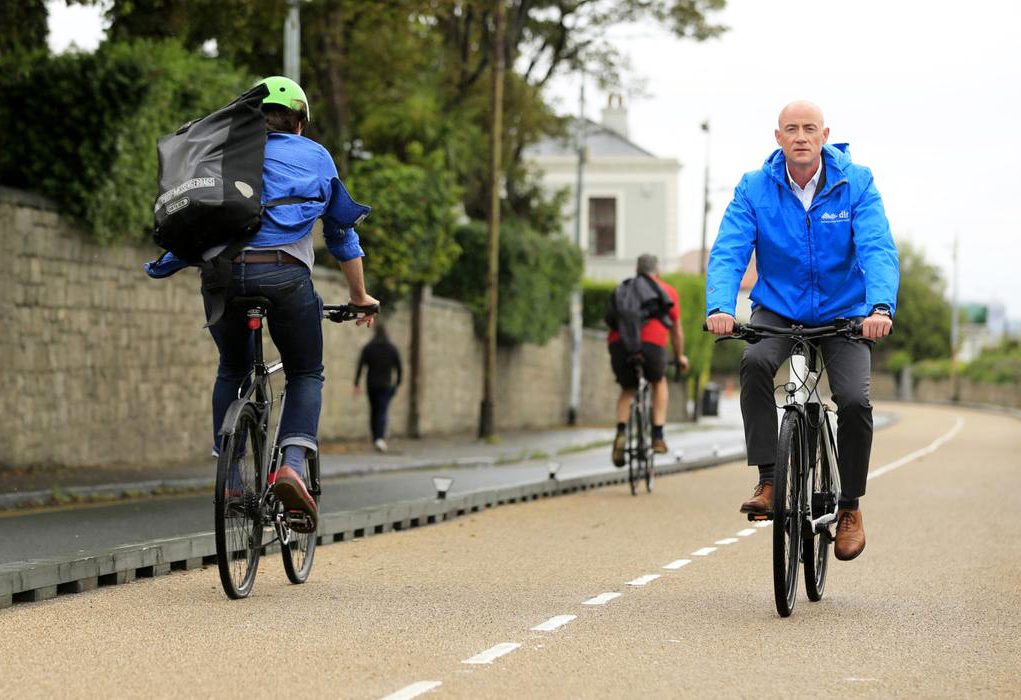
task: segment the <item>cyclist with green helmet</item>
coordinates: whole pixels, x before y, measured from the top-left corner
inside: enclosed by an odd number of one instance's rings
[[[321,217],[328,250],[336,257],[349,285],[351,304],[367,306],[379,303],[366,292],[361,258],[364,254],[355,230],[342,224],[356,219],[351,208],[369,209],[352,201],[340,179],[333,158],[321,144],[302,136],[311,116],[308,98],[297,83],[285,77],[275,76],[262,79],[269,92],[262,105],[268,131],[263,170],[263,202],[292,197],[299,201],[264,209],[260,230],[232,261],[233,280],[227,296],[263,296],[273,304],[268,315],[268,328],[281,357],[286,378],[286,400],[282,413],[279,433],[284,465],[278,470],[273,489],[288,510],[304,511],[317,523],[316,505],[306,486],[305,452],[318,449],[317,435],[323,380],[322,300],[314,290],[311,277],[314,260],[312,232],[314,222]],[[226,412],[253,367],[253,350],[250,332],[241,311],[229,307],[209,329],[219,351],[219,364],[212,396],[214,455],[218,450],[217,438]],[[164,256],[157,265],[146,266],[151,277],[166,277],[185,265],[172,256]],[[224,251],[224,246],[209,249],[202,257],[208,260]],[[359,325],[372,326],[372,315],[358,321]],[[210,312],[211,299],[204,293],[207,316]]]

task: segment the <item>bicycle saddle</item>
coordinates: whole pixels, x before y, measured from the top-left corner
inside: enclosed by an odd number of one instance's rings
[[[237,308],[243,311],[247,311],[257,307],[261,308],[265,311],[269,311],[273,305],[269,299],[261,296],[238,296],[231,299],[229,303],[232,307]]]

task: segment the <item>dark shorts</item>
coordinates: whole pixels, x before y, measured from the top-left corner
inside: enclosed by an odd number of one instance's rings
[[[635,370],[621,342],[614,342],[609,345],[609,351],[611,358],[611,365],[617,381],[623,389],[638,389],[638,380]],[[660,380],[664,377],[667,365],[667,353],[665,347],[643,342],[641,354],[643,370],[646,380],[653,383]]]

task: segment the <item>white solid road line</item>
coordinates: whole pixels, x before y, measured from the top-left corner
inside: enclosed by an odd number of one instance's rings
[[[497,645],[466,660],[461,663],[470,664],[490,664],[496,659],[518,649],[521,645],[520,643],[506,642]]]
[[[530,628],[532,631],[551,632],[577,618],[577,615],[560,615],[553,617],[537,626]]]
[[[649,575],[644,575],[631,581],[627,582],[627,585],[634,586],[644,586],[649,583],[661,577],[661,575],[657,574],[647,574]]]
[[[386,696],[382,700],[409,700],[432,690],[442,685],[442,681],[421,681],[410,685]]]
[[[867,476],[867,480],[879,477],[917,459],[928,455],[934,452],[951,439],[958,433],[965,423],[963,418],[958,417],[953,427],[946,433],[935,440],[929,445],[875,470]]]
[[[688,559],[679,559],[663,566],[662,568],[670,570],[677,570],[692,562]]]
[[[733,544],[739,541],[737,538],[727,538],[716,541],[715,544],[720,545],[728,545]]]
[[[707,556],[712,553],[718,549],[715,547],[704,547],[691,553],[694,556]]]
[[[763,528],[768,527],[772,524],[772,520],[766,520],[764,521],[759,521],[755,523],[754,527],[757,528]]]
[[[755,528],[747,528],[738,532],[736,536],[742,537],[746,537],[755,534],[756,531]]]
[[[617,592],[606,592],[582,602],[585,605],[603,605],[612,600],[621,596],[621,594]]]

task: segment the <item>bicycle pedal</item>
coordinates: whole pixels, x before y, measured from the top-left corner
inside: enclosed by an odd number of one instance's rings
[[[309,531],[313,525],[313,520],[307,513],[300,511],[286,511],[284,515],[285,523],[292,529],[300,531]]]
[[[747,513],[747,518],[749,522],[757,522],[768,521],[772,519],[772,514],[751,513]]]

